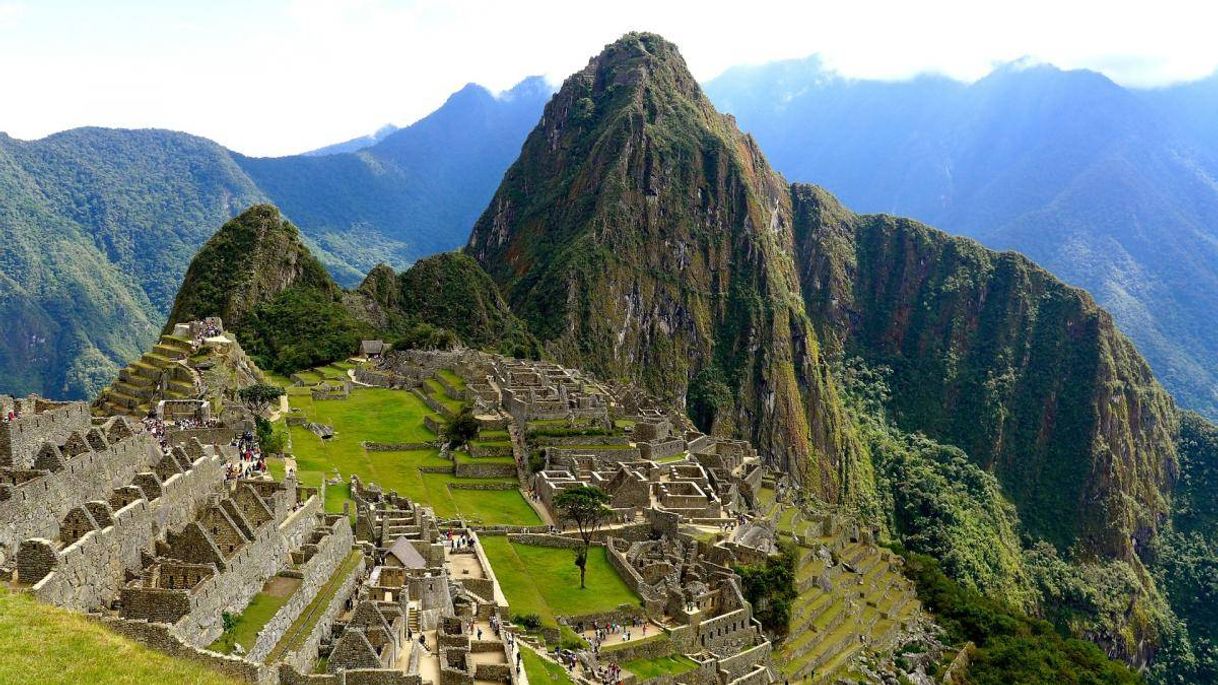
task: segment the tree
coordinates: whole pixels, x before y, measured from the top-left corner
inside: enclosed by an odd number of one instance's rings
[[[284,394],[284,390],[280,387],[273,385],[258,383],[239,389],[237,394],[241,400],[257,412],[261,412],[272,402],[277,400]]]
[[[458,415],[449,421],[445,429],[444,436],[448,441],[448,446],[452,449],[460,448],[478,435],[479,425],[470,406],[464,406]]]
[[[592,536],[611,511],[605,504],[610,501],[610,496],[597,486],[581,486],[576,488],[565,490],[556,496],[553,501],[555,506],[561,513],[563,518],[575,522],[583,542],[583,546],[576,554],[575,564],[580,568],[581,589],[585,589],[587,558]]]

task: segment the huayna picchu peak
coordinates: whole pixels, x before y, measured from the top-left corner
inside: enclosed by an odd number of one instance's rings
[[[376,262],[362,279],[336,280],[322,260],[325,248],[272,204],[257,203],[222,224],[191,260],[159,339],[125,366],[91,404],[0,396],[0,639],[44,609],[34,643],[71,644],[81,661],[51,647],[0,667],[0,682],[173,678],[258,685],[632,685],[1214,683],[1212,592],[1218,591],[1218,426],[1178,409],[1137,350],[1093,299],[1015,252],[996,252],[906,218],[852,212],[821,186],[790,182],[771,167],[757,142],[711,104],[674,45],[654,33],[629,33],[607,46],[553,94],[460,250],[421,256],[404,270]],[[111,672],[98,672],[96,653],[131,654]],[[169,674],[161,655],[192,668]]]

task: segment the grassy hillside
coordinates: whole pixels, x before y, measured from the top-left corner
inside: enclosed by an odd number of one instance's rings
[[[100,625],[78,614],[38,603],[27,596],[0,590],[0,651],[4,656],[0,661],[0,681],[9,685],[76,685],[80,683],[103,683],[119,685],[139,685],[156,682],[170,682],[185,685],[234,685],[238,682],[191,662],[168,657],[110,632]]]

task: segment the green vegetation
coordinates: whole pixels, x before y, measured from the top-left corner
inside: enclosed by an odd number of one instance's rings
[[[1187,413],[1182,416],[1179,441],[1180,473],[1175,493],[1171,526],[1159,536],[1154,545],[1154,575],[1176,614],[1185,623],[1172,634],[1172,639],[1153,670],[1160,682],[1218,682],[1218,614],[1214,609],[1218,596],[1218,486],[1218,428],[1197,414]]]
[[[562,666],[540,656],[526,645],[521,645],[523,666],[530,685],[573,685],[573,680]]]
[[[554,497],[553,505],[562,518],[575,523],[584,545],[575,555],[575,564],[580,570],[580,587],[585,589],[585,585],[590,539],[602,522],[612,512],[606,505],[611,499],[609,495],[598,487],[585,485],[564,490]]]
[[[609,563],[604,547],[592,547],[586,557],[589,569],[587,589],[579,588],[579,571],[573,563],[574,550],[509,543],[505,536],[482,536],[481,543],[490,560],[514,615],[536,614],[545,626],[557,627],[556,616],[577,616],[612,610],[622,605],[636,606],[640,599],[625,583]],[[545,578],[546,582],[538,583],[537,578]]]
[[[968,682],[978,685],[1006,685],[1010,683],[1060,683],[1099,684],[1140,683],[1141,678],[1121,663],[1108,659],[1098,647],[1087,641],[1063,637],[1047,622],[1029,618],[1004,603],[990,599],[949,579],[932,558],[916,554],[907,556],[906,573],[917,584],[919,597],[934,614],[937,622],[946,629],[948,639],[957,645],[971,640],[977,646],[968,674]]]
[[[444,437],[448,442],[449,449],[458,449],[464,446],[478,435],[479,425],[473,413],[472,407],[463,406],[457,415],[447,422],[444,432]]]
[[[671,655],[652,658],[633,659],[624,663],[623,667],[641,680],[645,680],[661,676],[676,676],[697,668],[697,663],[683,655]]]
[[[256,594],[247,607],[237,616],[226,622],[224,633],[207,648],[225,654],[231,654],[238,643],[247,651],[252,648],[260,630],[290,598],[299,583],[291,582],[273,578],[264,590]],[[276,584],[277,580],[282,586]]]
[[[356,387],[346,400],[313,401],[309,396],[291,396],[291,403],[312,421],[334,427],[334,438],[325,441],[301,425],[289,428],[293,454],[297,460],[298,477],[303,484],[315,487],[337,472],[345,482],[351,475],[431,506],[442,519],[462,517],[474,522],[537,526],[542,520],[520,493],[515,478],[459,478],[450,473],[423,473],[420,468],[452,467],[452,462],[440,457],[438,448],[397,451],[365,450],[363,442],[394,443],[434,443],[438,437],[423,425],[423,417],[433,413],[414,393],[398,390]],[[342,503],[350,498],[348,482],[327,488],[326,509],[334,514],[340,512]],[[501,486],[507,489],[477,490],[461,488],[488,484]]]
[[[400,298],[398,309],[410,320],[420,321],[452,331],[466,344],[475,348],[485,349],[520,358],[537,358],[540,351],[537,343],[523,322],[512,314],[495,284],[473,259],[459,252],[448,252],[419,260],[408,270],[400,275]]]
[[[237,685],[235,681],[194,662],[170,657],[121,637],[82,615],[39,603],[29,596],[0,589],[0,650],[5,655],[0,661],[0,682],[15,685],[75,685],[79,683],[110,683],[126,685],[155,682],[168,682],[195,685]]]
[[[786,635],[789,629],[791,605],[799,596],[795,582],[796,578],[797,550],[788,542],[780,540],[780,554],[766,559],[764,563],[753,565],[737,566],[733,569],[740,575],[743,593],[752,606],[754,615],[768,632],[779,636]]]

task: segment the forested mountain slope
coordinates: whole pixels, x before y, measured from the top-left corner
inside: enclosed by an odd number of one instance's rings
[[[0,134],[0,298],[0,391],[21,394],[33,391],[60,398],[86,398],[109,382],[122,364],[140,354],[163,324],[190,258],[218,226],[253,203],[273,201],[285,207],[321,260],[343,285],[354,286],[373,265],[383,262],[402,268],[421,257],[460,246],[549,95],[548,85],[536,77],[497,97],[479,86],[466,86],[431,116],[383,138],[377,145],[354,153],[265,159],[248,158],[195,136],[159,130],[76,129],[27,143]]]
[[[1218,416],[1218,336],[1209,324],[1218,302],[1218,149],[1212,116],[1218,93],[1215,79],[1161,91],[1131,91],[1089,71],[1061,71],[1049,66],[1009,65],[970,85],[931,75],[897,83],[840,78],[812,58],[730,70],[706,85],[710,98],[757,138],[777,168],[792,179],[820,183],[856,210],[906,215],[979,240],[991,248],[1019,250],[1069,284],[1086,288],[1110,312],[1182,404]]]

